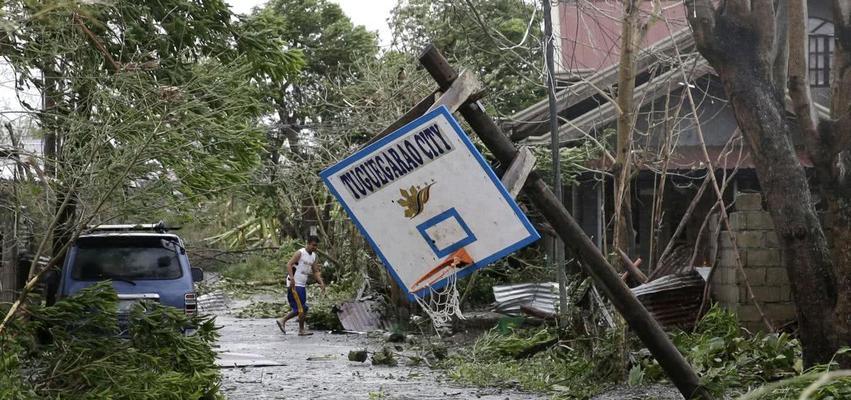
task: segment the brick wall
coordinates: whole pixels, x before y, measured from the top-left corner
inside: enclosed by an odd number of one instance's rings
[[[776,327],[793,319],[795,315],[794,305],[791,298],[791,290],[788,278],[783,262],[783,255],[769,213],[763,209],[761,193],[741,193],[736,196],[735,211],[730,213],[731,228],[735,231],[742,262],[755,296],[766,314]],[[743,278],[737,270],[735,254],[733,250],[729,232],[723,231],[719,239],[718,261],[712,280],[713,297],[723,306],[737,312],[740,320],[746,328],[753,330],[764,330],[759,314],[748,296]]]

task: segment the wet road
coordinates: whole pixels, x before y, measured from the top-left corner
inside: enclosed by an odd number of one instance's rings
[[[544,396],[499,389],[462,387],[441,376],[442,371],[419,366],[407,367],[402,359],[398,367],[372,366],[369,361],[362,363],[348,361],[349,350],[366,348],[370,351],[380,350],[384,342],[378,338],[369,338],[365,335],[334,335],[316,331],[313,336],[301,337],[295,335],[298,326],[294,321],[287,325],[288,335],[284,336],[276,327],[273,319],[239,319],[228,316],[218,316],[217,323],[222,327],[218,351],[225,353],[248,353],[264,357],[265,361],[283,364],[275,366],[223,368],[222,392],[230,399],[474,399],[502,400],[507,399],[544,399]]]

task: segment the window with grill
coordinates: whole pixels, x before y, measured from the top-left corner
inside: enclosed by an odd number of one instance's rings
[[[826,87],[830,86],[830,70],[834,46],[833,24],[831,22],[816,18],[810,18],[809,25],[810,30],[808,47],[809,45],[809,80],[812,87]]]
[[[832,36],[822,35],[810,35],[809,40],[809,79],[812,86],[817,87],[825,87],[830,85],[830,68],[832,56],[834,48],[834,41]]]

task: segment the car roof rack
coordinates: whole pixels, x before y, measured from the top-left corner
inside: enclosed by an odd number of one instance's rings
[[[163,220],[153,224],[117,224],[99,225],[87,226],[86,230],[88,233],[101,232],[119,232],[144,231],[162,233],[182,228],[178,226],[166,226]]]

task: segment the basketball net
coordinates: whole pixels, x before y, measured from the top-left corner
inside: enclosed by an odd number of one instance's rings
[[[440,336],[441,332],[450,327],[454,317],[464,319],[460,306],[460,293],[457,287],[457,273],[452,273],[446,280],[446,285],[439,289],[434,289],[430,286],[427,286],[428,292],[421,297],[415,294],[414,297],[418,304],[429,317],[436,332]]]

